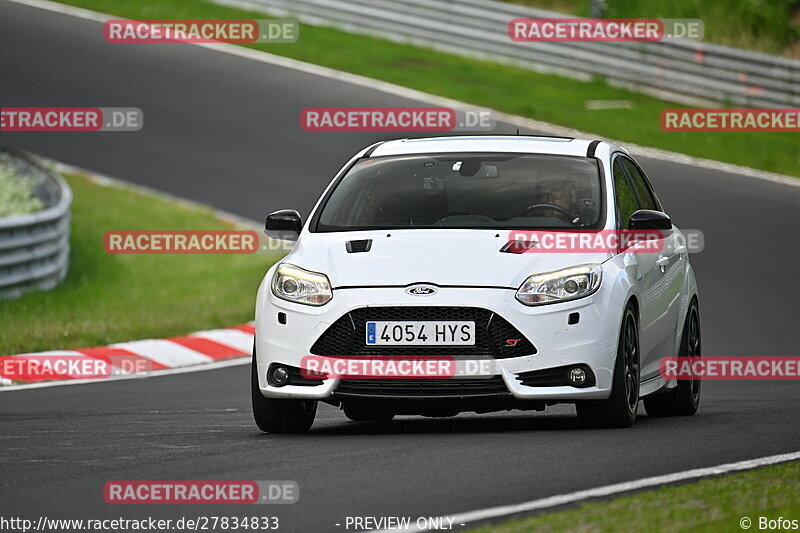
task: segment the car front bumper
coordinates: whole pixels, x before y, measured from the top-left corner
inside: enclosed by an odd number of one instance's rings
[[[535,355],[498,359],[488,356],[476,359],[470,378],[500,376],[511,397],[521,400],[537,400],[563,402],[606,398],[610,395],[621,313],[621,308],[602,287],[597,293],[583,299],[529,308],[515,300],[515,290],[498,288],[440,287],[435,295],[421,297],[407,294],[404,287],[334,289],[333,299],[324,306],[316,307],[281,300],[272,294],[268,282],[264,282],[259,289],[256,313],[256,362],[260,389],[264,397],[328,400],[335,399],[340,380],[331,378],[315,386],[301,385],[271,386],[266,378],[267,370],[273,363],[301,367],[301,360],[310,354],[315,341],[338,319],[352,310],[368,307],[430,306],[477,307],[489,310],[502,317],[532,342],[536,349]],[[593,371],[596,380],[593,386],[581,388],[570,386],[525,386],[517,378],[519,373],[583,363]],[[568,324],[569,316],[577,312],[580,316],[578,324]],[[285,323],[279,323],[278,314],[285,313]],[[449,379],[457,380],[465,377],[457,375]],[[270,270],[264,280],[272,279]]]

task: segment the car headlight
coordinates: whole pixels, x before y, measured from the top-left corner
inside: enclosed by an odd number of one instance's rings
[[[590,295],[597,291],[601,283],[602,273],[600,265],[583,265],[548,273],[532,275],[521,285],[516,294],[516,299],[525,305],[532,306],[573,300]]]
[[[290,301],[307,305],[320,306],[325,304],[332,299],[332,290],[327,276],[321,273],[308,271],[287,263],[278,266],[274,274],[271,285],[273,294],[279,298]]]

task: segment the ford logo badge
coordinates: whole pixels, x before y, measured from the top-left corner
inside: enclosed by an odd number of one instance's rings
[[[411,295],[418,296],[427,296],[435,294],[438,292],[437,288],[433,286],[429,285],[415,285],[406,289],[406,292]]]

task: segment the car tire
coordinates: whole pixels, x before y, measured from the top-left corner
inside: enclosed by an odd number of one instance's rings
[[[699,405],[701,384],[701,380],[680,380],[677,387],[666,392],[654,395],[644,399],[644,406],[648,416],[655,417],[678,416],[689,416],[695,414]],[[693,299],[687,312],[679,353],[679,357],[701,357],[701,338],[699,312],[697,301]]]
[[[307,433],[314,421],[317,408],[317,400],[301,400],[266,398],[260,392],[257,371],[257,367],[254,347],[251,369],[251,382],[253,414],[256,424],[261,431],[269,433]]]
[[[394,418],[395,413],[386,409],[375,408],[367,405],[345,404],[343,407],[343,411],[346,417],[352,421],[363,422],[386,422],[390,421]]]
[[[586,425],[593,427],[616,428],[624,428],[632,426],[636,417],[638,410],[640,375],[639,340],[638,322],[634,305],[630,302],[625,308],[619,337],[617,354],[614,370],[611,394],[607,400],[582,402],[575,405],[579,419]]]

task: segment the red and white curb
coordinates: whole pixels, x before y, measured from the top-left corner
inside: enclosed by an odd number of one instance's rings
[[[38,361],[63,357],[75,361],[111,360],[140,361],[139,368],[147,368],[147,372],[130,372],[120,367],[113,367],[113,374],[109,379],[176,373],[178,369],[187,371],[204,369],[199,366],[226,366],[247,362],[242,358],[251,357],[255,331],[255,324],[251,322],[234,327],[196,332],[186,336],[163,339],[150,339],[112,344],[107,346],[72,350],[60,350],[4,356],[4,360],[20,361],[30,368],[36,368]],[[56,378],[37,378],[33,371],[28,379],[9,379],[0,374],[0,390],[16,389],[20,386],[47,386],[61,384],[107,381],[102,379],[86,379],[68,372],[58,374]]]

